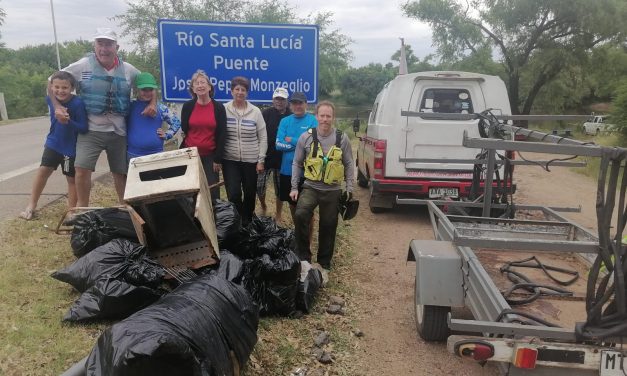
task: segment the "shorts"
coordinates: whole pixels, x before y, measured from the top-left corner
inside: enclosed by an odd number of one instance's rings
[[[106,132],[90,131],[86,133],[78,135],[76,150],[76,157],[75,166],[94,171],[98,159],[102,151],[106,151],[108,163],[111,172],[125,175],[127,172],[127,149],[126,136],[121,136],[113,132]]]
[[[65,156],[50,148],[44,146],[44,151],[42,155],[41,162],[41,166],[46,167],[52,168],[56,170],[60,164],[63,175],[70,177],[75,177],[75,170],[74,166],[75,162],[75,157]]]
[[[274,189],[276,197],[279,197],[279,169],[265,169],[262,173],[258,173],[257,184],[257,195],[261,197],[265,197],[267,182],[269,176],[272,172],[273,177]]]
[[[281,201],[288,202],[294,206],[297,202],[292,200],[289,195],[291,191],[291,180],[292,176],[286,175],[281,174],[279,182],[279,198]],[[298,186],[298,190],[299,194],[302,192],[304,180],[304,177],[301,177]]]

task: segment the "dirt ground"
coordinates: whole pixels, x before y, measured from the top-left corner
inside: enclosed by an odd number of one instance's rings
[[[359,347],[359,368],[363,375],[494,375],[498,373],[495,366],[482,367],[470,361],[464,361],[448,353],[445,344],[426,343],[418,337],[414,320],[413,291],[415,264],[406,261],[410,239],[434,239],[426,207],[402,207],[386,213],[372,214],[368,208],[368,189],[356,188],[356,195],[362,204],[359,215],[352,223],[358,273],[357,278],[360,290],[358,304],[362,313],[356,325],[365,333]],[[596,223],[595,205],[596,189],[596,180],[577,173],[566,167],[553,167],[549,173],[536,166],[517,166],[514,175],[518,188],[515,203],[536,204],[558,207],[581,207],[581,213],[564,213],[565,216],[594,231]],[[549,156],[526,154],[526,159],[547,160]]]

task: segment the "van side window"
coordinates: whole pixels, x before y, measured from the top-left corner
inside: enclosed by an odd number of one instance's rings
[[[370,114],[369,121],[370,124],[375,122],[375,120],[378,108],[379,102],[376,102],[374,105],[372,110]]]
[[[421,112],[446,113],[462,113],[460,114],[474,113],[473,110],[472,101],[469,92],[465,89],[426,89],[420,102],[418,110]]]

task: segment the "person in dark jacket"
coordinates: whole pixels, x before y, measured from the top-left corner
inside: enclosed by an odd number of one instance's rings
[[[276,150],[275,141],[280,121],[284,118],[292,114],[289,108],[287,99],[289,95],[287,89],[280,87],[273,92],[272,106],[262,111],[262,115],[266,124],[267,139],[268,147],[266,154],[264,171],[258,174],[257,187],[257,192],[262,212],[261,214],[265,216],[267,210],[266,199],[266,193],[267,181],[272,173],[273,179],[276,201],[275,220],[279,224],[282,219],[282,211],[283,203],[279,197],[279,177],[282,158],[282,152]]]
[[[197,70],[192,76],[189,89],[192,96],[191,100],[184,103],[181,113],[181,129],[185,133],[181,147],[197,147],[209,186],[218,183],[222,160],[226,134],[226,113],[224,105],[214,100],[214,88],[207,74],[201,70]],[[214,186],[211,190],[211,196],[213,201],[220,199],[220,191],[218,186]]]

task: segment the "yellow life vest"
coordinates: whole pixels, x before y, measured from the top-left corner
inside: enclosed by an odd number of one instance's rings
[[[316,128],[312,128],[307,131],[312,134],[313,140],[310,151],[304,162],[304,178],[314,181],[322,181],[327,184],[340,184],[344,177],[344,166],[342,162],[342,153],[341,146],[342,132],[339,130],[336,131],[336,143],[329,150],[325,156],[318,138]]]

